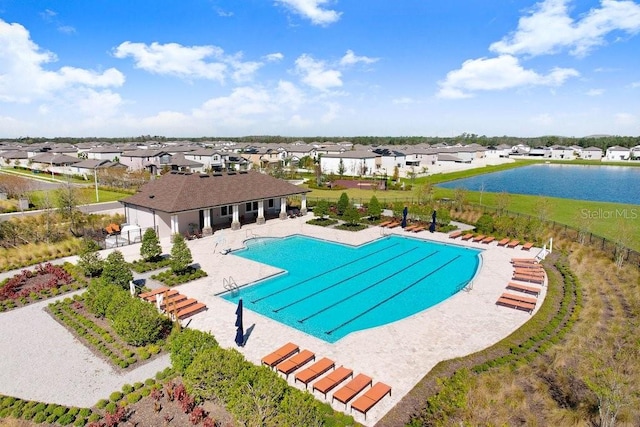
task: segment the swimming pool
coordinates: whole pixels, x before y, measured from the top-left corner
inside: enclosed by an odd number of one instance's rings
[[[474,278],[480,262],[480,250],[398,236],[388,236],[360,246],[345,245],[299,235],[278,239],[249,239],[246,248],[231,254],[280,268],[284,273],[260,282],[240,288],[239,292],[223,294],[223,298],[236,303],[241,297],[245,307],[328,342],[335,342],[352,332],[391,323],[424,310],[450,297],[466,286]]]

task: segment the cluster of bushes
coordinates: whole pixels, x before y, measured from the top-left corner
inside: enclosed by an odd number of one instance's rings
[[[325,416],[333,417],[333,410],[318,401],[310,394],[288,386],[287,382],[267,367],[258,367],[245,360],[242,354],[233,349],[228,350],[220,347],[214,337],[209,334],[195,330],[174,330],[169,340],[172,365],[182,375],[187,390],[197,402],[214,399],[224,404],[227,409],[241,424],[252,425],[288,425],[321,426]]]
[[[68,407],[55,404],[49,404],[33,401],[29,401],[0,395],[0,419],[12,417],[35,423],[46,423],[47,425],[76,426],[84,426],[89,422],[96,421],[101,417],[97,414],[93,413],[91,409],[87,408]]]
[[[367,227],[364,223],[379,219],[382,211],[382,207],[374,195],[367,206],[358,208],[351,203],[347,194],[343,192],[335,205],[331,205],[327,200],[319,200],[314,206],[313,210],[315,218],[307,222],[314,225],[327,226],[337,224],[339,219],[345,222],[335,228],[353,231],[357,231]]]
[[[99,318],[103,317],[109,320],[115,332],[127,343],[137,347],[156,342],[164,336],[171,324],[168,318],[159,313],[154,305],[132,296],[118,285],[114,285],[95,280],[89,285],[85,298],[86,307],[93,315]]]
[[[169,266],[171,261],[169,257],[165,258],[161,257],[157,260],[147,261],[143,259],[141,260],[136,260],[131,263],[131,269],[138,273],[143,273],[155,270]]]
[[[44,266],[40,265],[33,271],[24,270],[20,273],[10,278],[4,279],[0,284],[0,312],[19,307],[44,299],[62,294],[85,287],[87,283],[82,277],[79,277],[77,271],[72,264],[66,263],[62,266],[54,266],[48,263]],[[35,286],[28,286],[28,281],[45,275],[50,279],[41,282]]]
[[[188,268],[180,274],[175,274],[173,271],[169,270],[164,271],[151,276],[151,278],[160,282],[167,286],[174,286],[189,282],[203,277],[207,277],[207,273],[201,269],[192,268]]]

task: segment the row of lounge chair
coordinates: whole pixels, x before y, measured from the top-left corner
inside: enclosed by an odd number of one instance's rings
[[[395,228],[401,225],[401,222],[400,222],[393,220],[388,220],[378,224],[380,227],[389,228]]]
[[[476,235],[472,233],[465,233],[460,230],[458,230],[448,235],[450,238],[455,239],[459,237],[463,240],[467,241],[471,241],[479,243],[487,244],[491,243],[497,239],[494,236]],[[517,247],[520,243],[520,241],[516,239],[505,238],[498,241],[497,244],[499,246],[504,246],[509,248],[513,248]],[[522,250],[530,250],[533,246],[533,242],[527,242],[522,245]]]
[[[517,293],[504,292],[498,299],[496,304],[526,311],[532,313],[537,303],[537,298],[541,291],[540,287],[514,282],[509,282],[506,288]],[[511,261],[514,267],[514,271],[513,280],[543,284],[545,279],[545,272],[542,266],[533,259],[512,258]]]
[[[337,400],[345,405],[345,410],[352,399],[351,409],[362,413],[366,419],[367,412],[388,394],[391,395],[391,387],[381,382],[373,383],[372,378],[363,374],[353,375],[353,371],[343,366],[336,368],[333,360],[325,357],[316,361],[314,353],[306,349],[301,351],[298,345],[290,342],[262,358],[262,364],[268,366],[285,375],[285,378],[311,361],[315,362],[308,367],[301,370],[295,374],[294,383],[301,382],[307,388],[310,382],[314,381],[312,389],[323,394],[326,399],[328,393],[349,378],[352,379],[335,391],[332,396],[332,401]],[[369,386],[371,387],[354,400],[352,400]],[[319,378],[330,371],[323,378]]]

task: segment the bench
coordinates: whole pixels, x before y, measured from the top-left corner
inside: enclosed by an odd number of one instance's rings
[[[462,236],[462,232],[461,229],[450,234],[449,235],[450,238],[454,239],[458,237]]]
[[[160,308],[165,309],[169,308],[174,309],[177,304],[185,300],[187,300],[187,297],[179,293],[177,293],[172,295],[167,298],[163,299],[163,303],[162,303]]]
[[[520,302],[529,303],[534,304],[534,306],[537,302],[536,298],[524,296],[508,293],[503,293],[500,298],[505,298]]]
[[[537,296],[541,292],[541,288],[537,287],[524,285],[511,282],[507,285],[507,289],[510,289],[526,293],[532,294]]]
[[[527,250],[527,251],[531,249],[533,247],[533,243],[532,242],[528,242],[524,244],[521,249],[523,250]]]
[[[170,291],[171,290],[167,287],[161,287],[142,293],[139,296],[140,298],[148,300],[153,300],[156,294],[163,293],[166,291]]]
[[[514,274],[512,278],[514,280],[529,282],[540,284],[544,284],[544,276],[525,275],[523,274]]]
[[[530,312],[531,313],[535,308],[535,304],[523,302],[516,301],[508,298],[501,297],[497,300],[496,304],[505,306]]]
[[[503,239],[498,242],[498,246],[505,246],[509,243],[510,239],[509,238],[505,238]]]
[[[487,237],[481,240],[481,243],[486,244],[488,244],[494,241],[496,237],[490,236]]]
[[[180,320],[190,316],[194,315],[199,312],[206,309],[206,305],[200,302],[190,305],[186,308],[178,311],[176,317]]]
[[[485,238],[486,236],[481,234],[477,236],[472,239],[473,242],[479,242]]]

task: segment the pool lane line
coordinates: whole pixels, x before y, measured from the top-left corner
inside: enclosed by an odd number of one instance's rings
[[[395,243],[391,245],[368,254],[344,264],[338,266],[303,280],[292,285],[267,295],[254,300],[249,301],[255,304],[255,303],[267,298],[271,297],[280,293],[291,289],[302,284],[342,268],[359,261],[368,257],[389,249],[400,244],[401,243]]]
[[[415,281],[413,283],[388,297],[387,298],[354,317],[344,322],[338,326],[330,330],[324,333],[328,335],[343,327],[366,314],[371,311],[383,304],[396,297],[417,284],[431,275],[435,273],[443,268],[452,262],[461,257],[461,255],[457,255],[457,256],[426,275]]]
[[[337,305],[342,303],[355,296],[378,285],[383,282],[408,269],[414,267],[418,264],[436,254],[440,251],[436,251],[416,261],[412,261],[411,264],[399,270],[395,271],[389,275],[358,291],[356,293],[350,294],[346,297],[332,304],[321,309],[302,319],[297,320],[299,323],[303,323],[307,320]]]
[[[381,266],[389,262],[394,261],[396,257],[404,256],[413,251],[419,248],[417,247],[413,247],[406,251],[375,265],[369,267],[364,270],[359,271],[355,274],[348,277],[344,278],[337,282],[335,282],[327,287],[318,290],[310,294],[305,295],[305,296],[286,305],[272,310],[277,313],[278,312],[289,307],[306,300],[310,297],[314,296],[341,284],[358,276]]]

